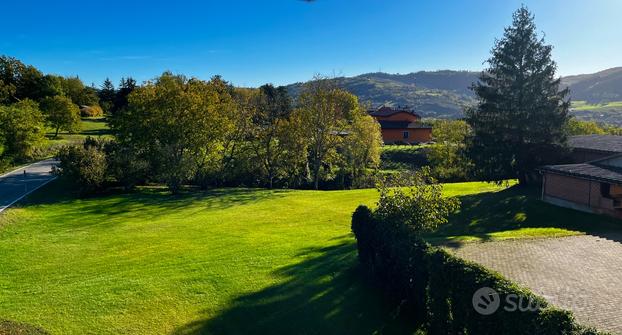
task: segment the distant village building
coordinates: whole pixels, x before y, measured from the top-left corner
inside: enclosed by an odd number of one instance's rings
[[[421,122],[421,117],[413,111],[405,108],[395,108],[383,106],[375,110],[369,111],[369,114],[377,120],[381,127],[382,137],[385,144],[403,143],[414,144],[427,142],[431,141],[432,135],[432,127],[426,125]]]
[[[555,165],[550,165],[539,168],[542,175],[542,197],[544,201],[561,206],[589,212],[609,215],[622,219],[622,136],[604,135],[571,136],[569,143],[573,151],[572,154],[573,164]]]

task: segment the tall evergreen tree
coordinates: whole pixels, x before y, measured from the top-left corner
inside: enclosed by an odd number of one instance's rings
[[[128,98],[129,94],[133,92],[136,89],[137,85],[136,81],[133,78],[130,77],[126,78],[122,78],[120,83],[119,88],[116,93],[116,94],[111,112],[113,115],[116,114],[123,109],[128,105]]]
[[[103,108],[106,113],[110,113],[112,108],[113,108],[116,95],[116,90],[113,84],[109,78],[106,78],[98,92],[100,106]]]
[[[560,78],[556,76],[556,64],[551,57],[552,46],[545,44],[544,39],[537,35],[533,15],[523,6],[514,13],[512,26],[506,28],[503,38],[497,41],[488,60],[489,67],[480,75],[479,82],[472,87],[479,101],[477,106],[466,111],[466,120],[472,128],[472,134],[467,143],[467,153],[474,162],[474,175],[483,180],[499,182],[508,178],[518,178],[521,184],[528,183],[535,167],[554,162],[566,146],[569,102],[567,89],[560,90]]]

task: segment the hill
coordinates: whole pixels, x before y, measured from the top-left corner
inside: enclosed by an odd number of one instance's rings
[[[622,101],[622,67],[617,67],[591,74],[584,74],[564,77],[562,80],[562,85],[570,88],[572,99],[578,101],[585,101],[591,104],[600,104],[609,102]]]
[[[424,117],[453,118],[460,117],[465,106],[471,105],[475,102],[473,93],[469,89],[470,85],[477,80],[478,72],[442,70],[444,71],[423,71],[406,74],[389,74],[380,72],[364,74],[353,77],[339,77],[334,79],[339,86],[358,96],[361,101],[375,107],[383,104],[407,106],[414,108]],[[290,94],[297,97],[304,82],[287,85]]]
[[[424,117],[443,118],[457,118],[462,116],[464,108],[475,103],[475,97],[469,88],[477,79],[479,72],[442,70],[440,71],[423,71],[407,74],[369,73],[351,77],[339,77],[334,79],[339,86],[358,96],[361,101],[374,107],[384,104],[408,106],[413,108]],[[622,103],[618,103],[622,98],[622,67],[618,67],[591,74],[574,75],[562,78],[562,87],[570,87],[573,103],[573,114],[582,119],[608,123],[622,125]],[[293,96],[298,96],[303,83],[297,83],[286,86]]]

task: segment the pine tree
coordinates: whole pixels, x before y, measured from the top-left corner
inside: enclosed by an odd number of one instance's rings
[[[98,92],[100,102],[100,106],[103,108],[106,113],[110,113],[112,108],[113,108],[114,102],[116,95],[116,91],[114,86],[110,79],[106,78],[101,87],[101,88]]]
[[[127,78],[122,78],[114,100],[114,103],[112,109],[112,115],[116,114],[128,105],[128,96],[137,86],[136,82],[133,78],[129,77]]]
[[[567,89],[560,90],[560,78],[556,77],[556,64],[551,57],[552,46],[545,44],[543,39],[537,35],[533,16],[524,6],[514,12],[512,25],[506,28],[503,38],[496,42],[488,62],[489,67],[480,75],[479,82],[472,87],[479,100],[477,106],[466,111],[466,120],[473,130],[467,144],[467,154],[474,161],[474,175],[482,180],[499,182],[508,178],[517,178],[521,184],[529,183],[535,167],[555,162],[566,147],[567,136],[565,132],[565,126],[569,119],[568,111],[569,105]]]

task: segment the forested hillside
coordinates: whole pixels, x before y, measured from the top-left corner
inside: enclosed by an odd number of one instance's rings
[[[563,77],[562,84],[570,88],[573,100],[581,101],[585,101],[589,103],[594,104],[618,101],[622,101],[622,67],[617,67],[591,74],[585,74]]]
[[[353,77],[339,77],[334,79],[339,86],[358,96],[360,100],[374,107],[384,104],[408,106],[413,108],[424,117],[441,118],[462,118],[464,108],[475,103],[473,92],[469,88],[477,79],[480,72],[443,70],[441,71],[423,71],[406,74],[391,74],[379,72],[363,74]],[[581,119],[620,125],[622,124],[622,84],[622,67],[618,67],[591,74],[575,75],[562,78],[562,87],[569,87],[571,91],[571,97],[573,101],[573,114]],[[303,83],[296,83],[287,86],[290,94],[297,96]]]
[[[383,104],[399,105],[412,107],[425,117],[450,118],[461,117],[464,107],[474,103],[473,93],[469,89],[470,85],[477,80],[477,72],[443,70],[430,72],[424,71],[407,74],[368,73],[353,77],[340,77],[334,79],[339,86],[358,96],[360,100],[374,107]],[[296,83],[288,86],[289,92],[296,97],[303,83]]]

